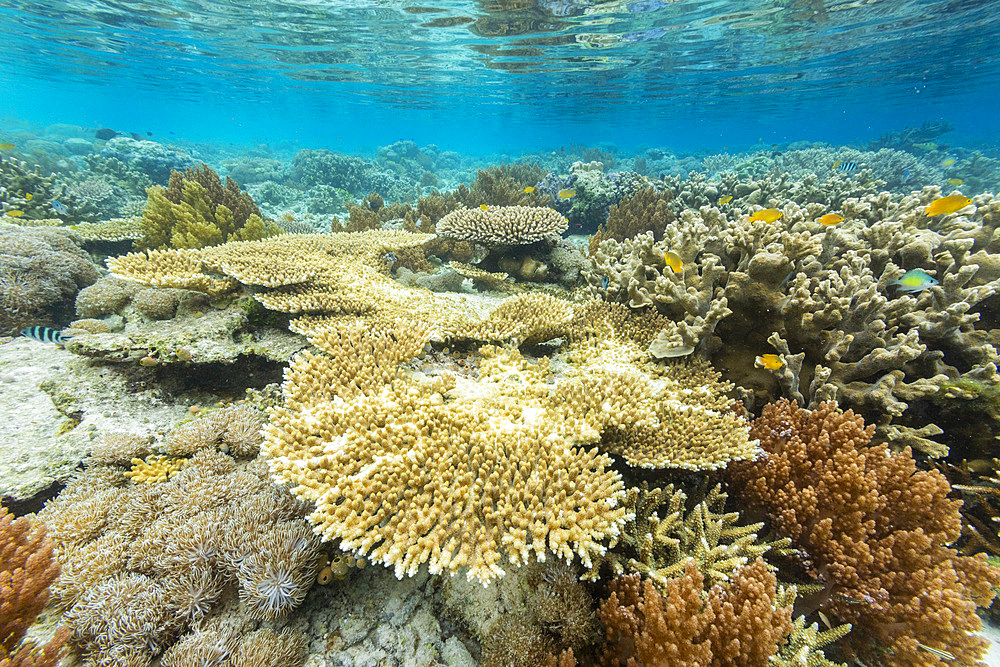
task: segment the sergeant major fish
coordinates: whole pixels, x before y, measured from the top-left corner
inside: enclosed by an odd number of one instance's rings
[[[24,336],[40,342],[54,344],[64,346],[71,336],[65,335],[59,330],[39,325],[24,329],[20,333]]]

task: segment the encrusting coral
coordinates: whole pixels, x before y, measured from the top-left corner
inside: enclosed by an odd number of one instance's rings
[[[866,664],[905,665],[941,665],[941,650],[963,664],[980,664],[987,642],[975,632],[982,626],[975,609],[989,604],[1000,581],[1000,570],[987,564],[985,555],[966,557],[949,547],[961,533],[960,502],[948,499],[949,485],[940,472],[918,470],[908,450],[893,454],[885,444],[869,445],[874,429],[851,412],[841,412],[832,404],[823,404],[810,411],[782,401],[768,406],[752,426],[751,436],[759,438],[768,458],[751,462],[734,462],[726,472],[735,497],[749,509],[763,511],[777,533],[791,538],[793,547],[803,550],[809,572],[825,586],[821,608],[831,618],[854,625],[848,644]]]
[[[25,636],[29,627],[46,605],[49,595],[49,587],[59,574],[59,565],[53,557],[53,546],[42,523],[23,517],[15,519],[4,507],[0,506],[0,667],[53,667],[58,664],[69,632],[67,628],[60,628],[46,644],[40,647]]]
[[[204,164],[199,168],[188,168],[184,173],[172,171],[168,187],[152,186],[148,191],[148,198],[141,222],[143,236],[137,243],[140,247],[152,249],[179,248],[201,248],[220,244],[230,240],[255,240],[281,233],[281,228],[271,222],[263,220],[259,209],[248,194],[240,190],[238,183],[227,177],[225,187],[216,172]]]
[[[306,509],[291,496],[271,483],[265,463],[255,458],[261,439],[262,415],[254,408],[240,404],[209,412],[172,431],[164,442],[156,445],[147,438],[127,435],[108,436],[96,446],[84,470],[42,513],[62,568],[52,590],[69,628],[74,649],[96,665],[145,664],[171,647],[188,627],[202,627],[230,608],[248,633],[261,621],[286,615],[299,604],[315,580],[324,559],[319,541],[303,517]],[[127,471],[128,461],[167,444],[184,455],[168,458],[177,469],[154,478]],[[196,643],[195,652],[208,649]]]

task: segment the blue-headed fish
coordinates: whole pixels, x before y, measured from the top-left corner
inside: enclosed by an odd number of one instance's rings
[[[39,325],[24,329],[20,333],[24,336],[40,342],[54,344],[62,346],[72,337],[65,335],[59,330]]]
[[[915,293],[920,292],[927,288],[937,284],[939,281],[921,269],[913,269],[903,274],[899,279],[891,281],[890,285],[894,286],[901,292]]]
[[[69,211],[68,207],[59,200],[54,200],[50,203],[50,207],[59,215],[68,215]]]

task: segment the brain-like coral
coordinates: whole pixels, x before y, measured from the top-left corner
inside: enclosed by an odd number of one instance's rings
[[[10,333],[25,327],[36,325],[61,326],[71,320],[72,306],[78,291],[94,283],[100,277],[100,270],[81,247],[81,239],[68,230],[42,227],[34,228],[0,225],[0,332]]]

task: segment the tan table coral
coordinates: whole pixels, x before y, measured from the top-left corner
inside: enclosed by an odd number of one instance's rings
[[[483,207],[459,209],[449,213],[436,223],[436,231],[440,236],[500,245],[521,245],[541,240],[547,236],[564,232],[568,227],[568,220],[553,209],[545,207],[519,206],[484,206]]]

